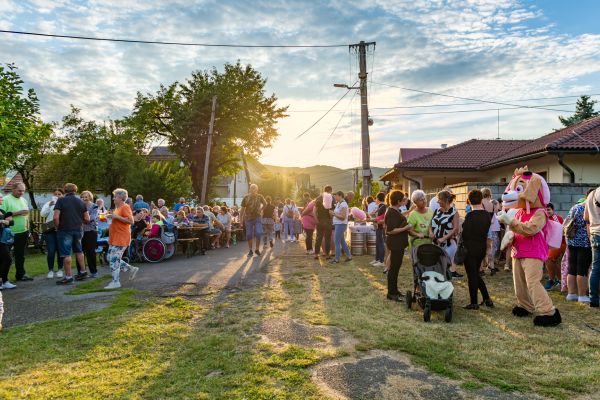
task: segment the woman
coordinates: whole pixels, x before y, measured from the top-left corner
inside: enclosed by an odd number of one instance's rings
[[[549,279],[545,285],[545,290],[551,290],[555,288],[561,289],[561,260],[566,248],[566,242],[563,235],[563,240],[561,243],[561,247],[557,249],[553,248],[549,248],[549,257],[545,264],[549,277]],[[552,203],[547,203],[546,210],[549,218],[556,222],[560,223],[562,225],[564,221],[559,215],[555,213],[554,206]]]
[[[471,206],[471,211],[466,216],[462,228],[462,239],[466,249],[465,269],[466,269],[470,299],[470,303],[463,308],[470,310],[475,310],[479,309],[478,296],[478,289],[481,293],[483,298],[483,303],[488,307],[494,306],[482,277],[479,273],[481,263],[486,256],[487,244],[487,238],[491,223],[491,217],[482,205],[483,194],[480,190],[474,189],[469,192],[468,197],[468,202]]]
[[[580,202],[571,208],[567,218],[572,220],[575,227],[575,235],[571,238],[567,238],[567,242],[569,253],[567,283],[568,294],[565,299],[568,301],[577,301],[581,303],[589,303],[590,299],[587,294],[588,284],[587,276],[592,260],[592,252],[587,229],[587,225],[584,219],[584,214],[585,206],[583,202]]]
[[[401,210],[400,209],[404,203],[404,194],[398,190],[392,190],[389,195],[389,206],[386,210],[385,215],[384,222],[386,237],[386,245],[390,252],[390,267],[387,273],[387,282],[388,286],[387,295],[387,300],[401,301],[402,297],[397,284],[399,271],[403,260],[405,250],[408,245],[408,232],[411,228]]]
[[[284,236],[283,234],[284,241],[293,242],[295,241],[293,230],[294,219],[296,214],[296,210],[289,198],[285,199],[285,206],[283,207],[283,211],[282,216],[283,222]]]
[[[338,191],[335,196],[336,198],[336,205],[333,214],[334,235],[335,253],[335,257],[332,263],[339,263],[340,261],[341,249],[346,256],[345,262],[353,260],[352,259],[350,251],[345,239],[345,236],[348,223],[349,208],[344,198],[344,194],[342,191]]]
[[[483,261],[482,267],[489,269],[492,275],[499,271],[495,266],[495,257],[499,244],[499,240],[500,224],[496,217],[496,214],[499,210],[499,204],[496,200],[492,198],[492,194],[490,188],[483,188],[481,191],[483,196],[482,205],[485,211],[489,213],[491,217],[491,222],[490,231],[488,234],[486,256]]]
[[[16,285],[12,284],[8,279],[8,274],[12,260],[9,249],[9,246],[3,243],[0,243],[0,289],[9,289],[16,288]],[[12,218],[12,213],[4,211],[2,207],[4,201],[2,193],[0,191],[0,236],[4,229],[15,224]],[[0,302],[2,300],[0,296]],[[1,318],[0,323],[1,325]]]
[[[264,248],[265,250],[268,244],[272,249],[274,245],[273,241],[274,227],[276,222],[278,218],[277,209],[273,203],[271,196],[266,196],[265,200],[267,204],[264,207],[262,211],[263,242]]]
[[[421,190],[414,190],[411,196],[411,201],[415,204],[415,208],[410,214],[408,218],[408,224],[412,226],[408,234],[414,238],[409,241],[409,246],[416,246],[427,243],[431,243],[431,239],[429,237],[429,225],[431,224],[431,220],[433,216],[433,212],[427,207],[427,202],[425,193]]]
[[[460,230],[460,218],[456,209],[453,205],[456,196],[449,191],[444,190],[437,193],[437,200],[438,208],[434,213],[429,228],[429,238],[436,244],[444,249],[452,262],[450,269],[453,278],[460,278],[463,276],[456,271],[456,267],[453,262],[457,247],[457,242],[456,238]]]
[[[218,222],[222,225],[222,231],[225,238],[225,247],[228,248],[230,247],[231,233],[232,217],[227,206],[221,206],[218,215],[217,213],[217,218]]]
[[[89,191],[83,191],[80,196],[81,200],[83,201],[90,216],[90,220],[89,223],[84,223],[83,230],[82,246],[86,261],[87,262],[91,277],[97,277],[98,273],[97,268],[97,259],[96,254],[98,233],[97,231],[99,214],[98,211],[98,207],[93,200],[93,194]],[[85,271],[85,267],[81,266],[80,271]]]
[[[64,196],[64,190],[61,188],[56,188],[54,192],[51,200],[44,204],[40,213],[43,218],[45,218],[45,228],[42,237],[46,244],[47,250],[48,279],[57,278],[64,278],[63,269],[63,259],[59,256],[58,246],[57,233],[54,227],[53,216],[54,218],[54,207],[58,199]],[[54,260],[57,259],[57,272],[54,274]]]
[[[131,226],[134,222],[131,207],[124,202],[128,199],[128,194],[127,190],[118,188],[113,191],[113,201],[115,205],[115,209],[112,214],[108,215],[112,222],[109,228],[109,247],[108,256],[112,276],[112,280],[104,289],[116,289],[121,287],[120,280],[120,271],[130,271],[130,280],[134,279],[140,268],[128,264],[122,260],[123,254],[131,242]]]
[[[304,193],[304,206],[301,213],[301,220],[302,226],[305,236],[305,241],[307,254],[311,255],[314,254],[313,243],[313,235],[316,228],[315,207],[315,201],[311,199],[309,193]]]
[[[177,227],[188,227],[190,226],[190,222],[185,213],[185,211],[181,210],[179,211],[178,211],[175,218],[174,223]]]

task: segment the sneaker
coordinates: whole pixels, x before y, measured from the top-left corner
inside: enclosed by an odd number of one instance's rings
[[[63,278],[64,276],[63,270],[61,269],[59,269],[55,274],[55,278]]]
[[[260,251],[257,249],[256,248],[255,253],[258,257],[259,256],[261,255]]]
[[[15,279],[18,281],[33,281],[33,278],[30,277],[26,275],[23,275],[22,277]]]
[[[589,296],[578,296],[578,301],[579,303],[583,303],[587,304],[590,303],[590,299]]]
[[[47,275],[47,279],[54,279],[55,275],[56,274],[52,271],[49,271]]]
[[[510,272],[511,270],[509,266],[505,266],[504,269],[505,272]]]
[[[379,261],[375,260],[374,260],[369,263],[369,264],[373,266],[376,266],[377,263],[378,265]]]
[[[95,278],[98,277],[98,273],[97,272],[95,273],[91,273],[90,276],[91,278]]]
[[[559,280],[555,280],[554,283],[554,285],[552,289],[555,290],[560,290],[561,288],[561,281]]]
[[[7,281],[3,283],[1,287],[3,288],[1,289],[13,289],[17,287],[18,286],[13,284],[9,281]]]
[[[130,273],[129,280],[134,280],[139,270],[139,267],[132,266],[130,269]]]
[[[353,260],[353,258],[351,257],[346,257],[344,261],[345,262],[349,262]]]
[[[73,284],[74,280],[73,277],[69,277],[69,278],[66,277],[62,279],[57,281],[56,282],[57,285],[68,285]]]
[[[552,289],[553,288],[555,283],[554,280],[550,279],[549,279],[544,286],[544,289],[548,291]]]
[[[372,264],[371,264],[372,266],[377,267],[381,267],[385,266],[385,264],[378,261],[376,261]]]
[[[121,287],[121,286],[120,282],[111,281],[104,289],[109,289],[107,290],[113,289],[117,289]]]
[[[250,250],[247,255],[247,257],[252,257],[254,254],[252,250]]]
[[[314,254],[314,250],[309,250],[308,253],[310,255]]]
[[[85,279],[89,276],[88,275],[86,271],[82,272],[78,272],[75,276],[75,280],[80,281]]]
[[[569,301],[578,301],[579,297],[577,294],[569,294],[566,296],[566,300]]]
[[[455,271],[456,272],[452,272],[451,275],[454,278],[461,278],[465,275],[459,273]]]

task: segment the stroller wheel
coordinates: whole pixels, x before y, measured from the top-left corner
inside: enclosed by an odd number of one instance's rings
[[[452,305],[451,305],[445,310],[445,314],[444,316],[445,322],[450,323],[452,320],[452,313],[453,315]]]
[[[424,322],[429,322],[431,317],[431,304],[427,303],[426,303],[424,307],[423,316]]]
[[[413,299],[411,291],[407,291],[405,295],[405,300],[407,308],[410,310],[412,306]]]

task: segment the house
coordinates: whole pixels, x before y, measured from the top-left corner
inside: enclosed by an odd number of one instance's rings
[[[400,161],[380,178],[389,186],[400,185],[402,189],[410,192],[415,189],[430,191],[461,182],[509,182],[515,169],[527,164],[530,170],[544,176],[549,183],[564,184],[595,184],[600,182],[600,117],[595,117],[563,129],[558,130],[533,140],[487,140],[473,139],[412,158]]]

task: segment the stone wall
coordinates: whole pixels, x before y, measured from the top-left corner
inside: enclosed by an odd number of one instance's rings
[[[567,215],[571,207],[586,194],[589,189],[595,189],[600,184],[583,183],[579,184],[559,183],[551,183],[549,186],[551,193],[551,201],[554,205],[557,213],[563,217]],[[490,188],[493,198],[498,199],[502,196],[506,187],[506,183],[464,182],[458,184],[450,185],[454,194],[456,194],[456,204],[461,215],[464,216],[468,192],[473,189],[480,189],[486,187]],[[429,199],[435,194],[432,192],[427,194]]]

